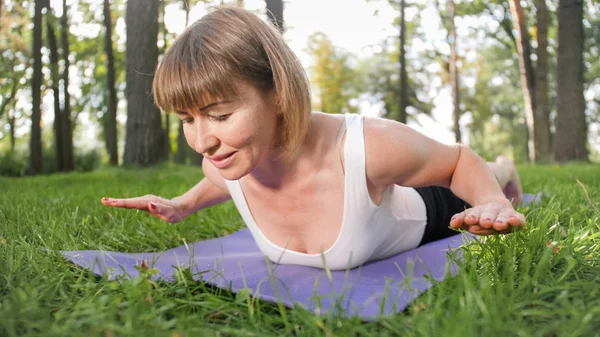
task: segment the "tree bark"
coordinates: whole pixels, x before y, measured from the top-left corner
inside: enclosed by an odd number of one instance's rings
[[[548,95],[548,41],[548,13],[545,0],[535,0],[536,14],[537,38],[537,61],[535,71],[535,104],[534,108],[535,120],[535,157],[537,162],[550,162],[552,153],[549,117],[550,109]]]
[[[453,121],[454,125],[453,127],[455,135],[455,140],[458,144],[462,142],[462,137],[460,127],[460,121],[461,113],[460,108],[459,83],[457,47],[457,36],[455,24],[456,8],[454,0],[449,0],[449,9],[450,15],[448,29],[448,36],[450,49],[449,70],[450,80],[452,89],[453,105]]]
[[[123,164],[127,166],[149,166],[158,162],[163,159],[162,130],[160,111],[153,103],[152,94],[152,76],[158,57],[157,41],[158,37],[158,0],[128,0],[127,5],[126,19],[127,35],[126,60],[126,73],[128,112],[126,127],[126,140]]]
[[[175,158],[175,162],[178,164],[184,164],[186,160],[186,150],[187,144],[183,131],[183,123],[180,121],[178,125],[177,149],[177,150]]]
[[[405,14],[406,4],[405,0],[400,0],[400,29],[399,34],[400,44],[399,49],[400,80],[399,97],[399,110],[398,121],[405,124],[407,123],[408,90],[408,76],[407,76],[405,48],[406,42],[406,27]]]
[[[164,118],[163,146],[164,156],[167,160],[171,157],[172,151],[171,146],[170,129],[171,127],[170,114],[166,113],[160,115],[165,117]],[[163,47],[159,51],[159,55],[163,55],[167,49],[168,40],[167,35],[167,31],[166,26],[164,21],[165,15],[165,9],[167,0],[160,0],[159,13],[159,29],[161,32],[161,36],[163,43]],[[189,21],[189,8],[186,13],[186,28]],[[191,0],[186,0],[184,4],[188,4],[188,7],[191,6]]]
[[[47,36],[50,54],[50,63],[52,87],[54,98],[54,142],[56,166],[57,171],[61,172],[65,171],[64,162],[65,164],[64,148],[65,136],[63,132],[63,114],[61,110],[60,101],[59,71],[58,66],[58,50],[56,36],[54,28],[54,18],[49,0],[46,4],[47,8],[46,17]]]
[[[16,110],[16,101],[17,100],[13,101],[13,106],[12,113],[10,113],[10,109],[8,114],[7,112],[7,117],[9,128],[10,147],[10,151],[14,153],[16,140],[15,137],[15,126],[16,118],[14,114]]]
[[[17,90],[19,82],[19,78],[18,77],[13,79],[13,85],[11,91],[11,92],[8,97],[3,98],[3,102],[0,106],[0,117],[2,117],[7,106],[12,102],[15,97]]]
[[[62,51],[64,63],[64,67],[62,75],[63,89],[63,105],[62,114],[63,116],[62,123],[64,138],[63,146],[64,160],[64,167],[65,171],[72,171],[74,168],[74,157],[73,136],[74,120],[71,119],[71,112],[70,95],[68,87],[69,83],[69,75],[70,59],[69,61],[70,47],[68,38],[69,36],[68,11],[67,0],[63,0],[62,6],[63,13],[61,19],[61,39]]]
[[[285,29],[284,26],[284,15],[283,17],[284,7],[283,0],[265,0],[267,9],[267,14],[268,18],[281,33],[283,33]]]
[[[535,122],[534,76],[533,66],[531,60],[531,50],[530,39],[527,27],[527,19],[522,8],[519,0],[510,0],[509,2],[514,21],[515,29],[517,32],[516,38],[517,42],[517,50],[519,58],[519,64],[526,116],[528,128],[528,140],[529,158],[531,162],[536,162],[535,139],[535,131],[536,127]]]
[[[558,17],[558,36],[557,93],[557,106],[556,129],[554,141],[554,152],[555,160],[559,162],[574,161],[587,161],[587,125],[585,113],[584,86],[584,69],[583,56],[584,42],[583,19],[583,0],[559,0]]]
[[[109,95],[108,106],[108,113],[105,119],[105,134],[106,148],[109,155],[109,164],[112,166],[118,166],[118,154],[117,121],[117,105],[118,105],[116,88],[115,87],[115,62],[113,50],[112,35],[112,21],[111,17],[110,4],[109,0],[104,0],[104,6],[103,10],[104,14],[105,36],[105,53],[107,57],[107,87]]]
[[[42,172],[43,162],[42,156],[41,121],[41,85],[43,80],[42,67],[42,57],[41,53],[42,43],[42,9],[44,4],[44,0],[35,0],[34,4],[33,37],[33,44],[32,48],[33,60],[33,71],[31,83],[32,87],[32,106],[31,123],[30,146],[30,152],[28,174],[32,175],[36,175]]]
[[[190,151],[186,141],[183,129],[183,122],[178,120],[177,151],[175,157],[175,162],[179,164],[185,164],[188,156],[188,151],[192,160],[192,164],[201,165],[203,156],[194,151]],[[193,4],[193,0],[183,0],[183,8],[185,12],[185,26],[188,27],[189,25],[190,9]]]

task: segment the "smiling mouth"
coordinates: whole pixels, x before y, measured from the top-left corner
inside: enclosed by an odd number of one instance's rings
[[[233,160],[234,156],[237,152],[233,152],[224,156],[218,156],[220,157],[210,159],[214,166],[220,169],[227,167],[231,162]]]

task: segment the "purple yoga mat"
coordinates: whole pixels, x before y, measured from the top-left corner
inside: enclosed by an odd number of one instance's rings
[[[92,250],[82,251],[62,251],[67,259],[80,266],[91,270],[98,275],[107,274],[111,280],[122,274],[136,277],[139,273],[137,268],[145,259],[150,268],[157,268],[159,273],[154,275],[155,279],[173,280],[176,267],[189,268],[196,279],[201,278],[208,283],[237,292],[247,288],[255,295],[262,299],[275,302],[280,301],[291,308],[295,302],[319,314],[343,308],[345,315],[358,315],[366,319],[375,317],[380,314],[391,314],[404,310],[411,301],[432,285],[424,276],[429,275],[436,280],[443,280],[448,271],[456,272],[447,262],[447,252],[462,245],[467,235],[457,235],[381,260],[368,263],[360,267],[346,271],[328,271],[318,268],[294,265],[279,265],[271,263],[261,254],[248,229],[243,229],[233,234],[156,253],[124,253]]]
[[[210,284],[237,292],[247,288],[255,296],[268,301],[281,302],[290,307],[298,303],[317,314],[341,310],[344,316],[359,316],[364,319],[372,319],[380,315],[389,315],[402,311],[418,296],[432,285],[428,278],[440,281],[450,274],[454,274],[457,268],[448,261],[448,252],[471,240],[471,235],[455,235],[382,260],[370,262],[360,267],[345,271],[328,271],[318,268],[294,265],[278,265],[270,262],[261,254],[248,229],[244,229],[230,235],[175,248],[163,252],[145,253],[123,253],[93,250],[61,252],[67,259],[80,266],[91,270],[98,275],[106,274],[111,280],[121,276],[136,277],[139,273],[137,267],[145,260],[149,267],[159,269],[154,279],[174,280],[175,268],[189,268],[196,279],[201,279]],[[523,204],[539,201],[539,195],[526,195]]]

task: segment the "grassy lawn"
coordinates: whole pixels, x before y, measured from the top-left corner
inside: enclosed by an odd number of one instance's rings
[[[570,165],[566,166],[526,166],[520,168],[525,191],[547,192],[541,204],[522,209],[530,222],[526,230],[503,237],[491,237],[464,250],[461,270],[456,277],[437,284],[402,313],[372,322],[363,322],[357,318],[344,319],[335,316],[317,317],[303,309],[285,309],[267,302],[258,302],[187,279],[155,284],[142,277],[120,283],[97,277],[72,265],[55,253],[45,253],[41,249],[100,249],[132,252],[161,250],[233,232],[244,225],[231,203],[200,212],[176,225],[166,224],[141,212],[105,208],[99,203],[102,196],[136,196],[150,193],[170,197],[180,194],[200,179],[203,173],[197,168],[172,166],[140,171],[108,169],[91,173],[77,173],[20,179],[0,178],[0,330],[0,336],[360,336],[600,336],[600,165]]]

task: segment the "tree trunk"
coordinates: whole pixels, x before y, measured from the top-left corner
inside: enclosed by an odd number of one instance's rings
[[[536,14],[537,38],[537,61],[535,71],[535,105],[534,109],[535,117],[535,156],[537,162],[550,162],[552,153],[549,117],[550,110],[548,96],[548,53],[547,49],[548,45],[548,13],[545,0],[535,0]]]
[[[117,118],[117,107],[118,103],[117,98],[117,94],[115,86],[115,63],[112,40],[112,21],[111,17],[110,4],[109,0],[104,0],[104,9],[105,41],[105,53],[107,57],[107,87],[109,95],[108,108],[108,113],[105,119],[105,134],[106,148],[109,155],[109,164],[112,166],[118,166]]]
[[[54,28],[54,19],[53,12],[48,1],[47,6],[46,18],[47,36],[49,46],[50,56],[51,79],[54,98],[54,137],[56,168],[60,173],[65,171],[64,165],[65,161],[64,150],[64,141],[65,136],[63,132],[63,114],[61,110],[60,101],[59,73],[58,66],[58,50],[56,36]]]
[[[284,15],[283,17],[284,7],[283,0],[265,0],[267,9],[267,14],[268,18],[279,31],[283,33],[285,29],[284,26]]]
[[[11,113],[7,114],[8,123],[9,127],[10,149],[11,152],[14,152],[15,148],[16,139],[15,138],[15,125],[16,119],[15,115],[16,109],[16,101],[17,100],[13,101],[13,108]]]
[[[63,146],[64,160],[64,168],[66,172],[74,170],[74,157],[73,136],[74,120],[72,123],[71,114],[70,94],[68,89],[69,81],[69,75],[70,59],[69,61],[70,47],[68,38],[69,36],[68,11],[67,0],[63,0],[62,5],[63,13],[61,19],[61,39],[64,67],[62,75],[63,83],[63,105],[62,114],[63,116],[62,123],[64,138]]]
[[[126,76],[128,111],[128,116],[126,126],[126,140],[123,164],[127,166],[148,166],[156,163],[163,159],[162,142],[162,130],[160,111],[153,103],[152,94],[152,76],[158,57],[157,41],[158,37],[158,0],[129,0],[127,4],[126,21],[127,32],[126,63]]]
[[[450,49],[449,70],[450,80],[452,88],[453,106],[453,119],[454,125],[453,127],[455,135],[455,140],[458,144],[462,142],[462,137],[460,127],[460,120],[461,114],[460,110],[459,81],[459,77],[457,65],[458,60],[457,51],[457,36],[455,24],[456,8],[454,0],[449,0],[449,9],[450,15],[448,29],[448,36]]]
[[[43,80],[42,67],[42,56],[41,52],[42,44],[42,8],[45,0],[35,0],[34,20],[33,21],[33,43],[32,50],[33,58],[32,91],[32,106],[31,123],[30,146],[30,156],[29,161],[28,174],[35,175],[41,173],[43,164],[42,153],[41,124],[41,85]]]
[[[166,26],[164,21],[165,15],[166,0],[160,0],[160,4],[159,9],[160,13],[159,22],[159,30],[161,31],[161,35],[163,46],[159,51],[159,55],[164,55],[167,48],[167,33]],[[164,155],[167,159],[171,157],[172,152],[171,148],[170,129],[171,122],[170,121],[170,114],[166,113],[164,116],[164,132],[163,137]],[[186,13],[186,27],[189,20],[189,9]],[[188,0],[184,3],[188,4],[188,2],[192,0]],[[160,115],[163,116],[163,114]]]
[[[180,120],[179,123],[178,131],[177,144],[177,150],[175,158],[175,162],[178,164],[184,164],[186,160],[186,150],[187,144],[183,131],[183,124]]]
[[[405,0],[400,0],[400,48],[399,53],[400,75],[399,102],[399,110],[398,121],[405,124],[407,123],[407,117],[408,95],[408,79],[406,65],[405,44],[406,46],[406,29],[405,12],[406,4]]]
[[[0,106],[0,117],[2,117],[6,108],[15,98],[19,82],[20,77],[16,77],[13,79],[13,83],[12,87],[11,92],[8,97],[4,98],[3,96],[3,101],[1,105]]]
[[[519,0],[510,0],[509,2],[514,21],[515,29],[517,32],[516,38],[517,42],[517,50],[519,58],[519,64],[526,116],[528,128],[528,139],[529,157],[530,161],[535,162],[536,158],[535,143],[536,125],[534,110],[535,112],[534,87],[534,75],[533,66],[531,60],[531,50],[530,39],[528,31],[527,20]]]
[[[584,71],[583,54],[584,42],[583,19],[583,0],[559,0],[558,19],[558,41],[557,88],[557,106],[556,129],[554,140],[554,156],[556,161],[563,162],[576,160],[581,161],[587,161],[587,125],[585,113],[584,88]]]

